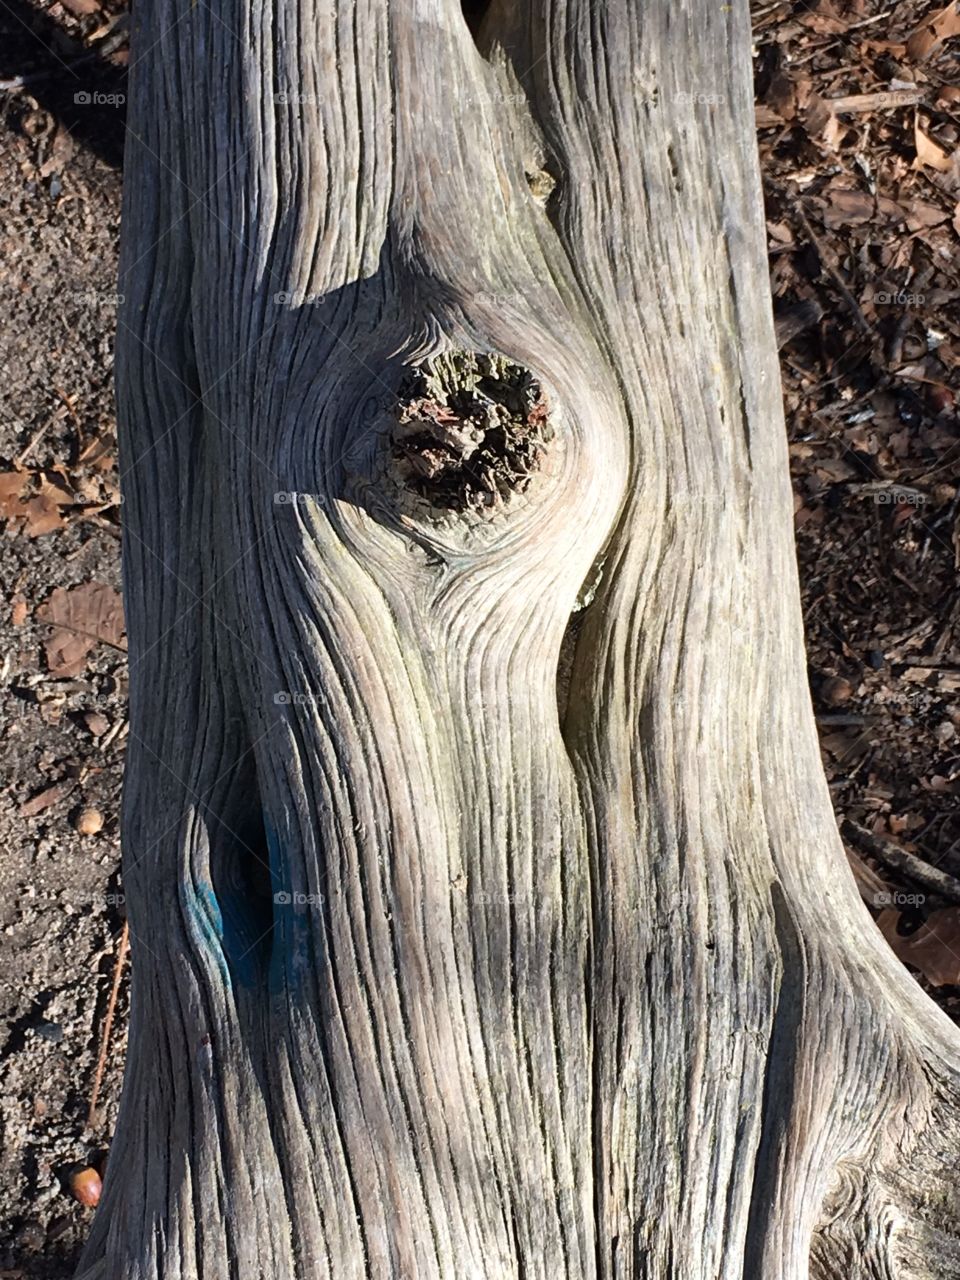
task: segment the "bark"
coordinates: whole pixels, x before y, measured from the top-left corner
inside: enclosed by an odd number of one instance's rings
[[[136,11],[117,360],[132,724],[124,805],[124,876],[135,962],[127,1078],[104,1196],[83,1263],[86,1280],[430,1280],[779,1280],[959,1276],[957,1032],[892,957],[859,900],[832,818],[806,686],[787,463],[754,136],[748,7],[691,0],[555,0],[494,4],[475,37],[451,0],[239,0],[232,6],[159,0]]]

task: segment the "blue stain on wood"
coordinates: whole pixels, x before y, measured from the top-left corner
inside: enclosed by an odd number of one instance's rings
[[[193,893],[188,892],[187,904],[191,920],[214,956],[222,977],[230,985],[231,977],[222,941],[223,925],[222,918],[216,896],[211,886],[201,883],[191,886]]]
[[[256,984],[262,972],[262,959],[264,951],[270,946],[270,922],[250,899],[249,894],[239,890],[228,890],[221,894],[222,919],[221,940],[235,984],[242,987],[250,987]]]
[[[240,887],[222,886],[218,893],[211,883],[199,882],[192,887],[194,891],[190,901],[191,917],[215,958],[222,976],[229,985],[236,987],[253,987],[263,975],[263,955],[270,945],[271,916],[259,908],[250,891]],[[250,856],[244,851],[237,850],[238,856]]]
[[[310,926],[308,916],[309,906],[300,902],[289,884],[289,872],[276,832],[266,815],[264,821],[269,858],[274,920],[273,941],[269,969],[269,988],[272,994],[290,994],[301,987],[310,952]]]

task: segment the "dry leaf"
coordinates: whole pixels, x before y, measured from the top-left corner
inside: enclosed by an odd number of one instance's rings
[[[22,502],[20,514],[25,518],[24,532],[31,537],[37,537],[60,528],[63,523],[57,501],[48,494],[41,494]]]
[[[915,199],[910,203],[907,221],[907,229],[912,232],[925,228],[935,226],[947,220],[950,216],[949,212],[938,207]]]
[[[28,607],[26,601],[21,598],[13,600],[11,607],[11,621],[13,626],[18,627],[22,626],[26,619],[28,611]]]
[[[836,115],[831,114],[821,132],[821,140],[824,146],[828,151],[835,152],[839,150],[841,142],[847,131]]]
[[[811,92],[808,97],[803,109],[803,125],[809,137],[814,138],[825,130],[835,119],[829,104],[817,92]]]
[[[895,201],[889,197],[878,193],[877,200],[877,211],[885,217],[896,222],[905,222],[907,216],[905,210]]]
[[[775,127],[782,127],[784,122],[782,118],[779,114],[763,104],[757,104],[755,110],[755,127],[758,129],[763,129]]]
[[[874,215],[875,207],[873,197],[861,191],[850,189],[834,189],[829,192],[829,204],[823,211],[824,225],[831,230],[844,225],[857,225],[870,221]]]
[[[792,78],[780,72],[773,77],[765,97],[765,103],[784,121],[791,121],[796,118],[798,105],[798,86]]]
[[[4,518],[13,518],[22,514],[19,500],[29,478],[28,471],[14,470],[6,472],[0,472],[0,515]]]
[[[895,953],[903,962],[917,969],[935,986],[960,984],[960,907],[949,907],[932,911],[916,931],[906,935],[896,932],[903,913],[894,909],[886,909],[880,913],[876,923]]]
[[[37,610],[37,619],[53,624],[55,628],[45,643],[46,661],[51,674],[61,677],[74,677],[84,670],[88,655],[100,641],[123,649],[124,626],[121,597],[112,587],[95,582],[68,589],[56,588],[45,604]]]
[[[914,133],[915,133],[916,158],[912,168],[917,169],[926,166],[941,172],[950,171],[953,167],[953,157],[920,130],[919,117],[915,117]]]
[[[818,34],[825,35],[832,35],[846,33],[848,23],[839,18],[819,14],[807,13],[798,17],[797,22]]]
[[[67,130],[60,126],[57,131],[49,155],[39,169],[40,176],[45,178],[62,171],[74,154],[74,145],[73,138]]]
[[[61,527],[63,523],[59,508],[74,503],[74,495],[59,475],[52,472],[40,475],[38,493],[28,497],[23,497],[23,492],[33,473],[26,471],[0,472],[0,516],[9,519],[20,519],[24,521],[23,532],[32,537],[40,536]]]
[[[960,33],[960,10],[954,0],[949,4],[920,23],[907,40],[905,53],[911,60],[920,61],[929,57],[938,44],[951,37]]]

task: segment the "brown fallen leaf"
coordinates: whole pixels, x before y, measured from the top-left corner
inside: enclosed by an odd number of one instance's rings
[[[922,61],[929,57],[936,47],[945,40],[960,33],[960,12],[954,0],[945,7],[923,20],[908,38],[906,45],[906,56],[914,61]]]
[[[61,126],[57,130],[49,155],[39,169],[40,176],[45,178],[62,171],[74,154],[74,142],[70,132]],[[65,4],[65,0],[60,1]]]
[[[14,627],[21,627],[27,618],[28,608],[26,601],[21,598],[15,598],[11,604],[11,622]]]
[[[907,223],[907,229],[912,232],[920,230],[924,228],[936,226],[946,221],[950,216],[949,211],[919,200],[914,200],[910,202]]]
[[[37,537],[60,528],[64,524],[59,508],[74,504],[74,495],[61,477],[54,472],[42,473],[38,476],[38,491],[29,496],[24,496],[24,491],[35,474],[28,471],[15,470],[10,472],[0,473],[0,516],[9,519],[19,519],[23,521],[22,531],[31,537]]]
[[[124,626],[121,597],[111,586],[93,582],[70,589],[56,588],[48,599],[37,611],[38,620],[52,624],[55,629],[45,643],[46,661],[51,674],[62,677],[76,676],[84,670],[89,653],[101,642],[125,651]]]
[[[4,518],[12,518],[20,514],[20,497],[27,485],[29,478],[29,472],[17,469],[12,471],[0,472],[0,515]]]
[[[869,221],[874,217],[875,207],[873,197],[862,191],[840,188],[829,191],[829,205],[824,209],[823,216],[825,226],[831,230],[844,225],[858,225]]]
[[[919,123],[919,117],[915,117],[914,130],[916,153],[916,158],[913,164],[914,170],[925,166],[941,172],[948,172],[954,168],[954,157],[948,153],[937,143],[923,132]]]
[[[765,104],[783,121],[791,121],[795,119],[797,114],[799,91],[798,84],[790,77],[779,71],[772,79],[765,97]]]
[[[837,35],[846,33],[848,23],[840,18],[818,13],[804,13],[796,19],[800,24],[821,35]]]
[[[55,804],[69,794],[77,784],[75,780],[70,779],[56,783],[36,794],[20,806],[19,815],[25,818],[33,817]]]
[[[38,537],[56,530],[63,526],[58,501],[48,494],[40,494],[22,502],[20,514],[25,518],[24,532],[31,537]]]
[[[935,986],[960,984],[960,906],[933,910],[916,931],[904,935],[897,932],[902,914],[899,910],[891,908],[882,911],[877,920],[878,926],[894,952],[903,962],[917,969]]]

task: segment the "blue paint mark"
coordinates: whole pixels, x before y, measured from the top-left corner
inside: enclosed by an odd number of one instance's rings
[[[187,906],[191,921],[213,954],[223,979],[230,985],[231,977],[222,945],[222,921],[216,898],[211,887],[206,885],[194,886],[192,894],[188,889]]]
[[[253,909],[247,897],[239,891],[228,891],[220,896],[223,910],[221,937],[230,969],[236,984],[243,987],[252,987],[257,983],[262,971],[262,957],[264,949],[270,945],[270,937],[264,917]]]
[[[218,895],[211,884],[202,882],[194,886],[194,893],[189,904],[191,918],[215,958],[222,977],[230,986],[250,987],[255,986],[262,974],[262,952],[269,943],[269,934],[264,936],[264,921],[247,894],[239,889],[225,889]]]
[[[273,945],[270,958],[269,987],[271,994],[280,995],[294,993],[302,988],[311,953],[311,922],[308,913],[316,908],[310,903],[301,902],[298,895],[289,885],[289,871],[275,830],[265,815],[264,824],[269,855],[270,871],[274,908]]]

